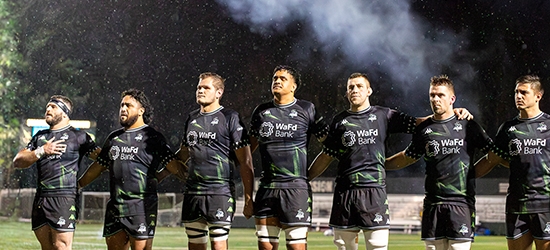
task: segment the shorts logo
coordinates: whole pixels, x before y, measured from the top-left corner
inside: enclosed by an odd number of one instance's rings
[[[457,122],[457,123],[454,124],[454,126],[453,130],[457,131],[457,132],[463,129],[462,124],[461,124]]]
[[[270,122],[263,122],[262,124],[259,132],[260,136],[265,137],[269,137],[272,133],[273,135],[274,125]]]
[[[464,224],[462,224],[460,229],[459,232],[460,233],[464,235],[468,234],[469,230],[467,226]]]
[[[302,220],[305,216],[305,215],[302,209],[299,209],[297,212],[296,216],[294,216],[300,220]]]
[[[198,141],[198,135],[196,131],[189,131],[187,135],[187,142],[190,147],[191,145],[191,147],[196,145]]]
[[[149,233],[150,236],[153,236],[154,234],[154,230],[151,230]]]
[[[550,233],[550,222],[547,222],[544,231],[543,229],[544,233],[548,233],[546,234]]]
[[[139,226],[138,230],[137,231],[138,233],[143,234],[146,232],[146,228],[144,224],[145,223],[141,223]]]
[[[546,127],[545,123],[541,122],[540,124],[539,122],[539,125],[537,129],[538,130],[541,132],[546,131],[547,129],[547,125]]]
[[[356,141],[355,135],[356,134],[351,131],[346,131],[342,136],[342,144],[347,147],[350,147],[354,145]]]
[[[69,218],[69,220],[75,220],[76,219],[74,214],[71,214]]]
[[[110,149],[109,153],[111,160],[117,160],[120,154],[120,148],[118,146],[114,146]]]
[[[380,223],[383,219],[383,217],[378,213],[376,213],[375,216],[374,220],[372,220],[378,224],[380,224]]]
[[[55,224],[57,224],[61,227],[65,225],[66,224],[66,220],[62,217],[60,217],[57,223]]]
[[[71,222],[68,226],[69,229],[73,229],[74,228],[74,224],[72,223]]]
[[[219,219],[218,220],[225,216],[223,211],[219,208],[218,209],[216,212],[215,217]]]

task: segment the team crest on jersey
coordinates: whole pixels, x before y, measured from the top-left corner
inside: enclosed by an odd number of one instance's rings
[[[292,109],[289,115],[289,117],[294,118],[298,116],[298,114],[296,110]]]
[[[425,134],[429,134],[433,133],[432,129],[431,128],[427,128],[424,133]]]
[[[460,233],[464,235],[468,234],[469,232],[469,231],[468,227],[464,224],[462,224],[459,230],[459,234]]]
[[[350,147],[354,145],[356,141],[355,134],[354,132],[350,131],[346,131],[342,136],[342,144],[347,147]]]
[[[547,129],[547,127],[544,122],[540,122],[542,123],[539,123],[539,125],[537,129],[538,130],[541,132],[546,131]]]
[[[429,141],[426,146],[426,154],[428,157],[432,157],[436,156],[439,152],[440,151],[440,147],[439,143],[435,140],[431,140],[433,141]]]
[[[544,231],[543,229],[544,233],[548,233],[546,234],[550,233],[550,222],[547,222]]]
[[[60,140],[68,140],[69,139],[69,135],[66,133],[64,133],[60,138]]]
[[[458,122],[457,121],[454,125],[454,126],[453,130],[457,131],[457,132],[463,129],[462,124],[461,124]]]
[[[55,224],[57,224],[61,227],[65,225],[66,224],[66,220],[62,217],[59,217],[58,222]]]
[[[143,138],[143,136],[140,132],[135,138],[136,141],[141,141]]]
[[[216,117],[209,123],[212,125],[216,125],[220,122],[219,121],[218,117]]]
[[[138,230],[137,231],[138,233],[143,234],[146,232],[146,225],[145,227],[144,223],[141,223],[139,226]]]
[[[219,220],[226,215],[224,213],[219,207],[216,212],[215,217],[219,219],[217,220]]]
[[[187,135],[187,142],[189,146],[195,146],[197,144],[198,140],[198,135],[196,131],[189,131]]]
[[[304,218],[305,216],[305,215],[302,209],[299,209],[297,212],[296,216],[294,216],[300,220]]]
[[[377,224],[381,224],[380,223],[383,219],[382,214],[381,216],[378,212],[377,214],[376,212],[375,217],[373,220],[373,222],[376,222]]]
[[[516,127],[515,126],[511,126],[508,130],[508,132],[512,132],[517,131]]]
[[[43,135],[42,135],[37,139],[40,140],[46,140],[46,137]]]
[[[272,134],[273,134],[274,129],[274,125],[270,122],[263,122],[260,128],[259,134],[263,137],[268,137]]]
[[[509,153],[511,156],[515,156],[520,154],[522,148],[522,144],[520,140],[518,139],[511,139],[509,143]]]
[[[120,148],[117,146],[113,146],[110,148],[109,155],[112,161],[113,160],[117,160],[120,155]]]
[[[376,115],[372,114],[369,114],[368,119],[369,121],[373,122],[377,120],[377,119]]]

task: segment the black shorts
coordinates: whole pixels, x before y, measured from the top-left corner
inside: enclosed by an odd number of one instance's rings
[[[181,220],[183,223],[196,221],[202,219],[206,220],[206,222],[216,224],[231,224],[233,220],[235,209],[235,201],[231,196],[219,195],[203,195],[185,194],[183,200],[182,215]]]
[[[528,232],[531,232],[532,236],[536,239],[543,240],[550,240],[550,213],[543,213],[521,214],[508,214],[507,212],[506,217],[507,239],[517,239]]]
[[[334,193],[331,214],[329,223],[331,227],[342,229],[366,229],[370,230],[390,228],[389,221],[389,212],[386,193],[384,189],[378,188],[361,188],[359,189],[337,190]]]
[[[57,197],[45,197],[35,196],[32,212],[32,229],[35,230],[47,224],[55,230],[65,232],[73,232],[75,231],[77,216],[78,214],[75,197],[65,197],[61,196]]]
[[[310,226],[311,222],[311,207],[312,203],[311,194],[311,190],[305,189],[274,189],[260,188],[256,194],[254,204],[255,218],[262,218],[277,217],[280,223],[289,226]]]
[[[421,240],[435,240],[444,239],[462,241],[473,241],[475,229],[475,210],[466,205],[446,204],[435,204],[427,205],[425,200],[423,210],[422,219]]]
[[[134,238],[139,239],[149,239],[154,237],[157,219],[157,210],[150,209],[150,211],[146,211],[146,215],[137,215],[121,217],[118,216],[118,210],[115,208],[108,205],[106,211],[103,234],[104,237],[108,237],[114,235],[120,231],[125,230],[127,234]]]

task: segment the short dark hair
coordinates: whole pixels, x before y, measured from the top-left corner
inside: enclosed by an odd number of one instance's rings
[[[152,121],[153,115],[153,108],[149,100],[143,91],[133,88],[132,88],[122,92],[121,97],[122,99],[126,96],[130,96],[140,103],[141,105],[144,109],[145,110],[143,116],[144,123],[148,124]]]
[[[293,77],[297,87],[296,89],[298,89],[300,87],[301,83],[301,77],[299,71],[298,71],[290,66],[286,65],[280,65],[276,66],[273,72],[274,75],[277,71],[285,70],[286,71]]]
[[[454,90],[454,85],[451,79],[446,75],[440,75],[438,76],[433,76],[430,80],[430,86],[445,86],[451,90],[451,92],[454,96],[455,91]]]
[[[544,90],[540,81],[540,78],[536,75],[526,75],[519,77],[516,81],[516,85],[521,84],[529,84],[533,90],[534,90],[538,93],[544,94]]]
[[[71,100],[67,97],[62,95],[54,95],[50,97],[50,100],[59,100],[66,104],[67,105],[69,110],[69,114],[66,115],[69,115],[73,110],[73,104]]]

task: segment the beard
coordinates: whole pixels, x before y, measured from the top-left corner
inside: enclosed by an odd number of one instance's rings
[[[137,115],[132,115],[134,116],[127,115],[127,116],[126,120],[119,119],[120,125],[126,128],[127,128],[131,126],[137,121],[138,117]]]
[[[49,126],[54,126],[61,122],[62,118],[62,116],[60,115],[52,115],[52,116],[48,118],[48,117],[45,118],[46,122]]]

